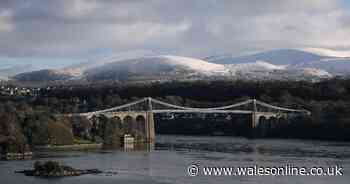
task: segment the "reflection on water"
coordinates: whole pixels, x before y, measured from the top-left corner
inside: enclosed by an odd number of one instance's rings
[[[225,137],[179,136],[164,136],[158,135],[155,147],[136,145],[132,149],[122,150],[103,150],[84,152],[38,152],[33,160],[23,161],[0,161],[0,173],[1,183],[9,183],[13,184],[22,183],[99,183],[208,183],[249,183],[253,184],[262,183],[313,183],[317,184],[328,183],[349,183],[350,178],[348,170],[350,169],[350,144],[348,143],[313,141],[291,140],[253,140],[241,138]],[[303,166],[307,167],[318,166],[323,166],[325,167],[339,165],[344,168],[344,176],[338,177],[285,176],[273,177],[272,176],[256,177],[249,176],[243,177],[224,176],[220,177],[211,177],[205,176],[193,177],[187,176],[186,167],[192,163],[196,163],[203,166],[251,166],[255,165],[264,166],[280,166],[284,164],[292,164],[295,166]],[[44,179],[28,177],[18,174],[14,174],[15,170],[30,168],[35,160],[57,160],[77,168],[87,169],[96,168],[104,171],[117,172],[117,175],[91,175],[76,177],[56,179]]]
[[[263,140],[259,139],[255,140],[251,140],[242,138],[220,137],[221,138],[205,137],[191,137],[192,139],[189,143],[187,140],[189,137],[173,139],[169,141],[164,137],[161,137],[157,144],[157,149],[172,150],[176,151],[183,150],[199,150],[213,152],[231,153],[240,154],[238,153],[250,154],[257,153],[261,155],[279,156],[310,157],[344,158],[350,158],[350,143],[325,142],[323,141],[295,140],[272,139],[268,140]],[[165,140],[161,139],[165,138]]]

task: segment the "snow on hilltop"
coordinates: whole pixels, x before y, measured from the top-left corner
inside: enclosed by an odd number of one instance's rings
[[[161,55],[163,56],[152,57],[148,58],[151,60],[154,59],[158,59],[162,60],[166,63],[170,65],[177,66],[182,66],[195,71],[205,73],[216,73],[221,72],[225,73],[228,72],[225,66],[221,64],[217,64],[211,63],[208,62],[203,60],[185,57],[168,55]]]
[[[303,51],[309,52],[314,54],[318,54],[318,55],[331,57],[344,58],[349,58],[350,56],[350,52],[349,50],[345,51],[338,51],[329,49],[319,48],[311,47],[313,48],[304,48]]]
[[[313,68],[305,68],[303,69],[304,75],[315,76],[325,78],[329,78],[334,76],[328,72],[324,70]]]
[[[138,50],[136,51],[124,52],[115,54],[110,56],[97,59],[96,58],[89,61],[80,63],[66,67],[60,70],[63,73],[67,75],[71,75],[77,77],[81,77],[85,71],[105,65],[111,63],[119,61],[129,60],[139,58],[153,56],[154,54],[155,53],[148,51]]]
[[[117,72],[128,72],[138,74],[146,73],[151,74],[149,73],[167,72],[177,70],[182,70],[204,74],[210,75],[213,74],[224,74],[229,73],[227,69],[224,65],[211,63],[198,59],[177,56],[165,55],[158,56],[154,56],[142,57],[134,59],[117,61],[110,63],[104,65],[99,67],[88,70],[85,73],[89,74],[94,73],[99,73],[103,71],[106,72],[110,71]]]
[[[227,65],[227,67],[234,71],[238,71],[242,72],[247,71],[263,71],[280,70],[285,70],[287,67],[287,65],[276,65],[263,61],[257,61],[253,63],[251,63],[235,64],[231,64]]]
[[[227,73],[227,70],[224,65],[220,64],[209,63],[209,62],[203,60],[185,57],[176,56],[168,55],[161,55],[159,56],[148,56],[132,57],[128,58],[126,57],[122,58],[118,57],[118,58],[114,57],[100,61],[95,63],[91,62],[64,68],[61,72],[65,74],[75,76],[77,77],[83,75],[84,72],[91,72],[96,69],[99,70],[109,70],[113,68],[119,67],[123,67],[125,69],[130,67],[134,69],[138,68],[140,72],[145,71],[140,68],[147,69],[151,67],[145,65],[152,65],[152,68],[162,65],[167,65],[171,67],[177,67],[188,70],[192,70],[192,71],[204,74]]]

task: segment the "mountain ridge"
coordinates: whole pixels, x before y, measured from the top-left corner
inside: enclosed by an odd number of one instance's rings
[[[271,50],[264,52],[260,52],[255,54],[239,56],[237,57],[231,55],[217,56],[211,56],[203,59],[209,62],[221,64],[232,64],[249,63],[254,62],[259,60],[266,61],[272,64],[280,65],[293,64],[298,64],[306,62],[310,62],[315,61],[326,58],[330,58],[328,56],[324,56],[318,55],[313,53],[295,49],[279,49],[275,50]]]
[[[90,63],[87,65],[76,65],[57,70],[44,70],[16,75],[14,79],[20,81],[38,81],[47,80],[51,81],[62,80],[75,80],[98,81],[104,80],[121,81],[153,81],[176,80],[197,80],[224,79],[233,80],[237,79],[254,80],[316,80],[333,77],[333,74],[321,68],[313,67],[314,64],[323,60],[332,59],[331,57],[321,56],[301,51],[291,50],[277,50],[253,55],[249,60],[232,64],[219,64],[214,61],[215,57],[211,57],[207,60],[198,59],[186,57],[167,55],[146,55],[128,58],[113,59],[106,61],[98,61]],[[298,55],[286,61],[280,62],[275,58],[277,62],[273,62],[266,60],[254,60],[262,56],[268,58],[273,56],[282,57],[291,56],[294,54]],[[300,60],[295,59],[304,55],[308,55],[307,59],[319,59],[315,61],[306,59]],[[272,56],[268,56],[268,53],[273,53]]]

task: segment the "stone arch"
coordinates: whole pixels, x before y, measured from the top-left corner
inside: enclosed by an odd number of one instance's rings
[[[86,118],[92,122],[98,122],[99,118],[100,117],[96,115],[92,115],[92,116]]]
[[[279,127],[286,127],[288,124],[287,119],[283,117],[279,117],[277,120]]]
[[[98,129],[100,123],[99,119],[100,121],[100,117],[95,115],[94,115],[89,118],[88,119],[91,123],[92,124],[92,128],[97,129]]]
[[[274,117],[270,117],[269,122],[270,122],[270,126],[271,128],[275,128],[279,126],[278,118],[277,118],[273,116]]]
[[[261,115],[263,116],[260,116],[258,120],[259,122],[258,126],[257,126],[259,134],[259,136],[265,137],[264,136],[266,135],[269,125],[268,121],[268,117]]]
[[[122,129],[122,119],[118,116],[113,116],[112,119],[115,124],[116,122],[116,127],[120,129],[121,127]]]
[[[146,118],[142,115],[138,115],[136,118],[136,130],[137,130],[139,134],[140,132],[142,136],[146,135]]]
[[[259,122],[258,127],[261,128],[266,128],[270,125],[267,124],[269,124],[268,119],[268,117],[262,116],[259,117]]]
[[[279,117],[278,120],[280,122],[284,122],[288,119],[284,117],[283,117]]]
[[[132,116],[128,115],[124,117],[123,120],[123,129],[124,129],[126,133],[130,134],[132,133],[133,125],[134,120]]]
[[[98,135],[99,131],[100,127],[101,129],[101,125],[100,120],[102,118],[98,115],[93,115],[89,117],[86,117],[86,119],[90,122],[91,126],[89,132],[89,133],[92,137],[93,139]],[[73,131],[77,130],[75,128],[77,127],[73,127]],[[76,134],[76,133],[77,132],[73,133]]]

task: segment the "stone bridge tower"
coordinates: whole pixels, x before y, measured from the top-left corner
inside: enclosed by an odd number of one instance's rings
[[[146,121],[147,133],[147,140],[150,142],[154,142],[155,138],[155,131],[154,116],[152,110],[153,110],[152,106],[152,102],[150,97],[148,97],[147,100],[148,108]]]

